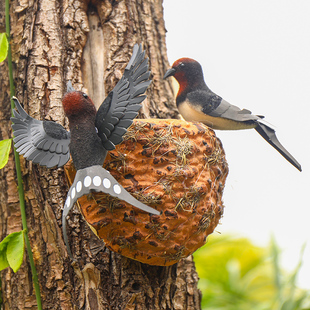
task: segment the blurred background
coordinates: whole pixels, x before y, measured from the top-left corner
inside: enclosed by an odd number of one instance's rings
[[[225,211],[223,219],[213,235],[213,241],[223,236],[234,236],[234,240],[245,237],[252,246],[264,249],[272,256],[276,247],[270,245],[276,243],[280,251],[279,264],[288,274],[292,274],[300,259],[302,246],[306,245],[302,258],[302,265],[295,283],[301,288],[310,290],[310,208],[309,200],[310,180],[309,142],[310,136],[310,0],[257,0],[164,0],[164,10],[167,33],[167,45],[170,64],[182,57],[189,57],[199,61],[203,68],[206,83],[213,91],[232,104],[251,110],[253,113],[266,116],[266,120],[276,127],[277,135],[280,141],[301,164],[303,169],[301,173],[288,162],[253,130],[235,131],[215,131],[223,144],[230,169],[224,192]]]

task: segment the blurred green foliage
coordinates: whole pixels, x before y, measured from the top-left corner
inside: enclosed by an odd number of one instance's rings
[[[279,250],[273,239],[269,247],[264,248],[253,245],[247,238],[235,238],[231,236],[224,236],[214,235],[209,237],[208,242],[204,247],[195,252],[194,259],[200,280],[199,281],[199,287],[202,292],[202,309],[223,310],[310,310],[310,292],[299,289],[296,285],[296,278],[301,265],[301,261],[292,274],[287,274],[281,270],[279,262]]]

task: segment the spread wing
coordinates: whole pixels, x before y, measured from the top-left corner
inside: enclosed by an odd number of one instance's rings
[[[132,124],[133,120],[138,114],[138,112],[142,106],[141,103],[147,96],[143,94],[152,81],[147,79],[149,79],[150,73],[148,70],[148,58],[145,58],[145,51],[142,51],[142,46],[137,44],[133,48],[133,54],[129,62],[121,79],[109,94],[100,107],[97,112],[95,125],[98,130],[98,134],[106,150],[113,150],[115,146],[123,141],[123,136],[126,132],[128,127]]]
[[[14,131],[14,144],[18,152],[24,156],[27,160],[31,160],[33,162],[49,168],[56,166],[61,167],[69,160],[70,156],[69,146],[70,140],[70,133],[65,130],[61,125],[51,121],[43,121],[37,120],[28,115],[22,107],[16,97],[13,97],[17,111],[13,110],[14,117],[10,118],[13,122],[12,127]]]

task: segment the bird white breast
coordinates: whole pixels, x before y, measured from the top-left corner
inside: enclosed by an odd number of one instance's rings
[[[183,101],[178,107],[179,111],[182,116],[186,121],[197,122],[201,122],[214,129],[221,130],[237,130],[254,128],[256,125],[250,125],[243,122],[236,121],[224,118],[210,116],[202,112],[200,106],[194,106],[188,103],[188,100]]]

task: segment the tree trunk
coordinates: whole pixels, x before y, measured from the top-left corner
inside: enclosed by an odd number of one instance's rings
[[[91,0],[11,0],[10,15],[16,95],[30,115],[38,119],[50,119],[67,126],[62,107],[61,100],[66,90],[66,82],[71,79],[75,88],[87,92],[98,106],[122,75],[125,66],[131,55],[133,44],[141,42],[148,55],[153,81],[147,92],[148,98],[144,101],[141,117],[150,118],[176,118],[178,114],[174,106],[172,88],[169,82],[161,80],[168,65],[166,50],[162,0]],[[46,169],[26,161],[21,157],[26,203],[27,220],[30,240],[40,283],[43,309],[200,309],[200,293],[197,287],[198,278],[192,258],[189,257],[170,267],[151,266],[131,260],[109,250],[91,231],[76,207],[71,213],[69,223],[73,228],[69,230],[74,249],[79,249],[79,263],[72,264],[65,247],[61,230],[61,215],[68,188],[63,169]],[[26,253],[21,269],[15,275],[9,267],[1,273],[3,309],[37,309],[30,268]],[[8,165],[0,171],[0,219],[1,239],[11,232],[22,230],[13,154],[11,154]],[[11,138],[10,119],[10,100],[7,63],[3,61],[0,65],[1,74],[0,109],[0,139]],[[0,4],[0,30],[4,25],[4,6]]]

